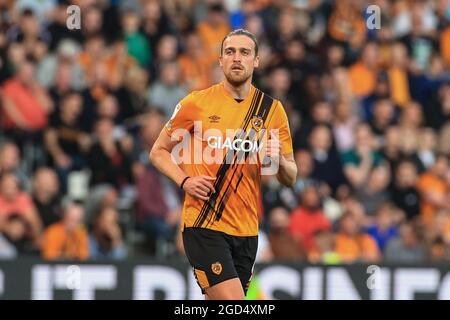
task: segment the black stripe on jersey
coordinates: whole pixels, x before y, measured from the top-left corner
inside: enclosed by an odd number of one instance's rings
[[[230,165],[226,160],[228,159],[228,155],[231,151],[234,158],[234,150],[230,149],[224,157],[223,161],[217,172],[216,177],[214,184],[215,193],[211,194],[209,200],[205,201],[199,214],[196,219],[194,223],[194,227],[201,227],[206,219],[210,211],[215,209],[215,205],[218,197],[225,181],[225,177]],[[256,89],[249,108],[241,126],[244,130],[238,133],[239,134],[233,138],[235,139],[244,137],[240,137],[245,135],[245,131],[251,119],[256,112],[262,96],[262,92],[258,89]]]
[[[228,185],[223,193],[218,205],[217,210],[215,213],[214,221],[219,221],[221,217],[226,204],[231,194],[228,191],[233,181],[234,176],[239,168],[242,175],[243,166],[235,166],[234,170],[228,183]],[[264,94],[264,96],[257,114],[259,116],[262,118],[264,125],[266,120],[274,101],[273,98],[268,95]],[[256,129],[251,128],[246,140],[253,140],[256,133]],[[249,156],[250,152],[238,151],[240,153],[245,155],[245,160]],[[236,185],[235,191],[236,193],[237,187]],[[239,158],[239,155],[235,158]]]

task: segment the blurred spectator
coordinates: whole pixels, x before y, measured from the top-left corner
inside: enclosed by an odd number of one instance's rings
[[[368,42],[364,47],[362,51],[360,60],[349,68],[349,78],[351,86],[352,91],[354,95],[360,98],[366,97],[373,93],[375,89],[377,77],[379,55],[378,54],[378,45],[373,42]]]
[[[381,253],[385,248],[387,243],[393,238],[397,237],[398,233],[396,226],[394,225],[393,212],[393,206],[389,203],[384,203],[377,210],[375,218],[375,222],[367,228],[367,233],[372,236],[375,240]]]
[[[411,99],[410,94],[410,90],[408,80],[408,71],[409,59],[407,49],[403,44],[398,42],[399,43],[394,43],[391,47],[391,54],[390,61],[391,63],[387,71],[389,82],[389,90],[391,93],[393,103],[403,108]]]
[[[148,160],[148,153],[159,134],[163,125],[163,118],[156,111],[149,114],[140,130],[140,150],[136,150],[135,161],[133,168],[133,172],[135,180],[137,196],[136,203],[136,220],[137,228],[145,234],[148,241],[149,252],[155,253],[157,249],[157,242],[161,240],[169,241],[173,240],[177,229],[178,218],[181,212],[180,201],[176,190],[171,182],[157,171]],[[153,190],[149,194],[148,190]]]
[[[269,241],[274,260],[299,260],[304,259],[305,253],[299,239],[295,240],[289,231],[289,227],[290,223],[289,218],[289,212],[285,209],[281,207],[277,207],[272,210],[269,215],[270,217],[268,237],[268,241]]]
[[[20,190],[17,178],[11,173],[5,173],[0,178],[0,219],[6,219],[12,215],[18,215],[28,224],[30,228],[29,232],[32,239],[37,241],[41,231],[42,225],[38,214],[30,196],[25,192]]]
[[[382,163],[382,156],[375,148],[375,141],[370,127],[366,124],[359,124],[355,129],[355,147],[352,149],[342,154],[342,158],[345,176],[354,188],[358,188],[367,182],[372,169],[381,165]]]
[[[394,122],[395,110],[393,105],[390,100],[384,99],[386,100],[380,100],[375,103],[373,109],[373,117],[370,122],[371,129],[377,139],[377,145],[382,145],[382,141],[383,137],[387,130]]]
[[[432,221],[435,212],[441,209],[450,208],[450,204],[447,198],[449,187],[446,180],[449,170],[449,159],[444,155],[437,155],[435,162],[431,168],[420,176],[417,183],[417,188],[421,198],[421,218],[423,223],[428,224]]]
[[[314,160],[314,169],[311,176],[319,181],[324,182],[329,186],[334,193],[341,184],[345,183],[345,178],[342,170],[342,166],[340,156],[333,147],[332,140],[332,134],[329,128],[323,125],[318,125],[312,131],[309,140],[311,154]]]
[[[130,127],[136,122],[136,118],[138,117],[143,113],[147,111],[147,85],[149,76],[147,72],[136,66],[135,67],[127,68],[125,72],[123,86],[117,91],[116,95],[120,109],[118,122]]]
[[[357,117],[352,113],[351,106],[349,103],[341,102],[336,105],[335,116],[333,126],[334,139],[336,142],[337,151],[341,153],[348,151],[353,148],[354,144],[354,137],[353,133],[358,121]]]
[[[225,18],[225,12],[222,4],[218,3],[211,3],[208,8],[208,15],[206,20],[201,22],[197,26],[197,31],[205,47],[205,56],[209,59],[218,59],[223,38],[231,31],[229,26]]]
[[[87,157],[89,166],[92,172],[90,183],[92,186],[103,183],[108,183],[114,186],[119,190],[131,183],[131,152],[133,147],[131,137],[127,136],[123,136],[120,140],[115,139],[113,135],[113,122],[109,119],[100,119],[96,125],[96,139],[91,148]]]
[[[335,40],[348,43],[355,48],[359,48],[365,39],[365,31],[366,33],[365,23],[360,13],[361,9],[361,3],[349,0],[344,0],[342,1],[338,1],[334,3],[334,7],[328,22],[328,31],[331,37]]]
[[[91,140],[88,133],[83,130],[81,122],[82,106],[82,100],[79,94],[73,92],[69,92],[62,97],[61,104],[58,109],[59,112],[53,116],[50,126],[45,132],[45,141],[46,147],[51,157],[52,163],[58,174],[63,192],[66,192],[68,175],[71,171],[82,169],[86,164],[86,153],[90,146]]]
[[[61,221],[50,226],[45,230],[42,241],[41,253],[43,258],[46,260],[86,260],[89,256],[89,242],[88,235],[82,223],[84,214],[83,209],[80,205],[73,203],[68,203],[63,210],[63,217]]]
[[[4,222],[2,227],[2,231],[4,239],[8,241],[10,245],[12,245],[13,249],[19,256],[30,255],[38,255],[39,251],[38,250],[37,243],[29,224],[27,220],[23,215],[19,214],[13,213],[6,218]]]
[[[2,88],[2,99],[3,103],[2,114],[3,125],[6,130],[7,135],[21,145],[25,142],[26,136],[23,134],[38,132],[46,127],[48,120],[48,115],[52,110],[53,106],[52,102],[47,93],[41,86],[37,84],[34,78],[34,64],[29,60],[24,60],[18,67],[17,74],[12,78],[6,81]]]
[[[336,253],[341,257],[343,262],[348,263],[360,262],[365,263],[375,263],[381,260],[381,256],[376,241],[369,235],[363,232],[360,224],[356,218],[350,213],[346,213],[340,218],[339,230],[336,236]]]
[[[309,186],[301,193],[301,203],[299,207],[291,213],[289,229],[290,234],[303,246],[307,253],[314,247],[314,234],[320,230],[329,230],[332,226],[325,216],[323,210],[320,196],[318,190],[313,186]]]
[[[122,14],[122,26],[124,30],[125,34],[125,38],[129,54],[137,60],[141,66],[145,67],[149,64],[151,57],[150,45],[147,38],[139,31],[140,18],[137,12],[129,10]]]
[[[302,124],[299,129],[294,135],[294,149],[307,148],[309,144],[308,139],[313,129],[318,125],[324,125],[329,126],[333,119],[333,114],[331,106],[329,103],[322,101],[313,104],[310,113],[306,119],[304,119]]]
[[[178,64],[174,62],[175,63],[167,63],[160,66],[161,70],[161,78],[151,86],[148,92],[148,101],[151,106],[162,110],[167,117],[169,117],[180,100],[184,98],[187,92],[179,83],[179,68]]]
[[[37,168],[33,178],[32,195],[33,202],[41,220],[44,228],[46,228],[50,225],[57,222],[61,219],[61,198],[58,178],[56,173],[53,169],[46,167]]]
[[[340,255],[336,251],[336,243],[335,234],[330,231],[319,231],[314,234],[315,243],[315,247],[310,253],[307,260],[311,263],[321,263],[329,265],[332,264],[338,264],[342,263],[342,259]]]
[[[118,220],[118,212],[112,207],[105,207],[99,211],[93,222],[92,232],[89,239],[89,253],[91,259],[100,259],[105,258],[117,260],[125,259],[127,255],[127,251],[124,245],[122,234]]]
[[[404,212],[407,220],[415,219],[420,214],[420,199],[418,191],[416,187],[418,176],[417,169],[413,162],[405,160],[398,164],[395,171],[394,182],[391,191],[391,198],[394,204]]]
[[[423,245],[420,241],[420,239],[416,229],[413,224],[407,223],[403,223],[399,228],[399,233],[400,237],[392,239],[387,245],[385,251],[385,261],[391,263],[421,263],[425,262],[426,258],[426,251]]]
[[[205,89],[211,84],[209,76],[209,72],[211,65],[214,61],[205,59],[204,52],[204,47],[199,36],[195,33],[191,33],[186,37],[185,52],[178,58],[178,63],[180,67],[180,76],[181,82],[186,84],[187,89],[190,91]]]
[[[430,128],[423,128],[420,132],[418,145],[418,149],[417,154],[419,158],[424,169],[427,170],[434,164],[435,160],[435,155],[437,144],[437,140],[435,132]]]
[[[19,181],[19,185],[23,188],[28,187],[28,178],[26,173],[21,164],[20,150],[15,143],[5,141],[0,147],[0,175],[6,173],[10,173],[14,174]]]

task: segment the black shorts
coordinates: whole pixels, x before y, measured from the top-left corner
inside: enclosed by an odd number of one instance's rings
[[[250,283],[258,245],[258,236],[236,236],[228,235],[222,232],[212,230],[203,228],[185,228],[183,232],[183,240],[185,252],[190,263],[193,268],[194,274],[203,294],[205,294],[205,289],[227,280],[238,277],[240,280],[245,294],[246,294]]]

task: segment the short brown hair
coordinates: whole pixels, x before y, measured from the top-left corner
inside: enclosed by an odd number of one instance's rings
[[[244,29],[237,29],[230,32],[230,33],[226,35],[222,41],[221,46],[221,53],[222,55],[224,41],[231,36],[242,35],[249,37],[254,43],[255,47],[255,56],[259,55],[258,54],[258,43],[255,35],[249,31]]]

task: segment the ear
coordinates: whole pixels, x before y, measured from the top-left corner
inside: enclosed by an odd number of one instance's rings
[[[219,59],[219,63],[220,67],[224,66],[222,64],[222,55],[220,55]]]
[[[259,66],[259,56],[256,56],[254,60],[254,68],[258,68]]]

